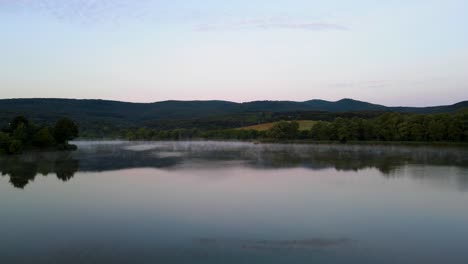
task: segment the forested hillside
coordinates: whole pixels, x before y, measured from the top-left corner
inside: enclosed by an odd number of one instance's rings
[[[129,129],[124,132],[118,137],[131,140],[180,140],[203,139],[242,140],[256,140],[278,142],[282,142],[294,140],[324,141],[331,142],[367,141],[390,142],[468,142],[468,109],[448,114],[415,114],[385,113],[372,118],[361,118],[357,117],[349,118],[338,117],[331,121],[319,121],[310,123],[308,128],[301,124],[304,120],[283,121],[235,129],[200,130],[195,128],[185,129],[162,130],[145,128]]]
[[[112,137],[126,129],[143,127],[160,130],[185,129],[192,129],[209,130],[235,128],[283,120],[304,120],[331,121],[338,117],[347,118],[372,118],[386,112],[413,113],[442,113],[453,112],[468,106],[468,100],[454,105],[416,108],[417,107],[390,107],[349,99],[344,99],[334,102],[319,100],[313,100],[301,102],[283,101],[258,101],[243,103],[238,103],[223,101],[167,101],[152,103],[133,103],[113,101],[97,100],[48,99],[8,99],[0,101],[0,127],[5,127],[11,119],[17,116],[26,116],[34,123],[52,125],[58,118],[67,117],[74,120],[80,126],[81,135],[87,137]]]

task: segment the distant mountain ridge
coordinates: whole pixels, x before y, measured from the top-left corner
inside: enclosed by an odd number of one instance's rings
[[[391,107],[350,99],[343,99],[335,102],[315,99],[301,102],[289,101],[256,101],[241,103],[217,100],[205,101],[164,101],[152,103],[133,103],[116,101],[83,99],[4,99],[0,100],[0,125],[3,125],[14,116],[23,115],[40,122],[43,121],[48,122],[64,116],[70,117],[81,124],[100,123],[105,122],[123,127],[165,120],[182,120],[219,117],[247,113],[273,112],[271,113],[302,111],[339,112],[361,112],[368,111],[414,113],[439,113],[452,112],[464,108],[468,108],[468,101],[463,101],[452,105],[423,107]]]

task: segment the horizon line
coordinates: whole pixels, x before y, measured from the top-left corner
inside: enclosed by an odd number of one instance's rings
[[[284,102],[303,103],[311,101],[322,101],[332,103],[336,103],[345,100],[349,100],[381,106],[388,107],[408,107],[421,108],[428,107],[449,106],[468,101],[468,99],[458,101],[448,104],[427,105],[423,106],[396,105],[388,105],[371,102],[347,97],[342,98],[338,100],[329,100],[316,98],[310,99],[304,101],[286,100],[263,100],[241,101],[233,101],[218,99],[205,99],[185,100],[171,99],[156,101],[148,102],[144,102],[126,101],[113,99],[91,98],[75,98],[53,97],[29,97],[23,98],[17,97],[19,98],[0,98],[0,101],[13,100],[65,100],[88,101],[101,101],[114,102],[136,104],[152,104],[168,102],[225,102],[230,103],[243,104],[257,102]]]

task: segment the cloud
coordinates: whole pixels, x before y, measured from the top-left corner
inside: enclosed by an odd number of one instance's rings
[[[282,29],[302,30],[315,31],[343,30],[348,30],[348,27],[341,25],[332,23],[316,22],[302,21],[300,22],[287,19],[249,19],[244,21],[223,23],[201,24],[195,27],[195,30],[200,31],[232,30],[257,29],[265,30]]]
[[[346,26],[334,23],[330,23],[319,21],[302,20],[298,19],[294,20],[289,17],[256,18],[239,20],[228,14],[221,15],[221,13],[211,14],[200,13],[202,9],[194,9],[179,7],[175,9],[164,7],[161,0],[44,0],[0,0],[0,11],[9,12],[38,12],[44,14],[62,22],[69,23],[90,25],[102,23],[128,22],[128,20],[160,21],[165,19],[173,23],[179,23],[188,25],[198,31],[239,30],[269,30],[282,29],[316,31],[332,31],[349,30]],[[213,15],[222,19],[217,21],[205,20],[209,17],[213,17]]]
[[[22,12],[27,11],[36,11],[50,15],[56,19],[67,22],[80,23],[91,23],[120,20],[126,18],[134,18],[141,17],[144,13],[148,4],[152,0],[141,0],[137,1],[129,0],[52,0],[24,0],[12,1],[0,0],[0,8],[5,8]]]

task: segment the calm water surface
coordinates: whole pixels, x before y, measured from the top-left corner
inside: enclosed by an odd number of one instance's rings
[[[259,145],[246,143],[206,142],[160,142],[144,143],[114,142],[77,142],[79,150],[72,153],[39,153],[0,158],[0,263],[317,263],[468,263],[468,148],[346,146],[332,145]]]

